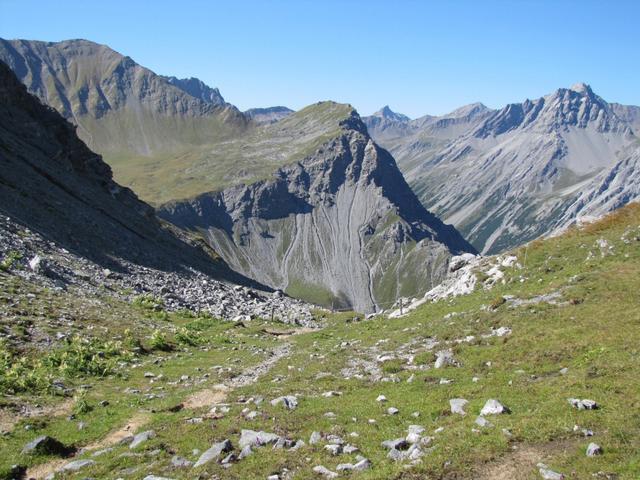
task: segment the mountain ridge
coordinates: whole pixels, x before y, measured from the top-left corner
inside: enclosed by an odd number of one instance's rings
[[[633,181],[638,168],[635,153],[637,142],[634,134],[640,109],[609,104],[595,93],[587,84],[581,83],[569,88],[562,88],[537,99],[511,104],[497,110],[479,108],[461,121],[428,120],[414,131],[398,131],[393,137],[372,128],[372,136],[392,152],[410,184],[426,207],[459,228],[477,249],[485,253],[495,253],[567,227],[582,216],[599,216],[637,197],[639,193]]]

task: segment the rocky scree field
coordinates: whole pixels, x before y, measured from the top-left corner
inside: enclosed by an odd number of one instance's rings
[[[516,260],[501,268],[502,278],[493,284],[485,267],[478,267],[476,288],[472,293],[427,303],[396,319],[379,316],[367,319],[353,313],[325,316],[322,329],[311,331],[257,320],[240,324],[186,312],[168,312],[160,318],[143,304],[113,300],[97,308],[99,297],[75,297],[41,288],[13,274],[1,273],[3,318],[22,318],[25,329],[8,332],[18,321],[5,326],[0,383],[3,395],[2,473],[8,479],[27,468],[29,476],[63,478],[360,478],[364,479],[415,478],[534,479],[639,478],[640,468],[637,446],[640,442],[639,337],[640,206],[634,203],[597,222],[510,252]],[[60,311],[76,319],[82,336],[45,349],[15,339],[30,334],[29,318],[34,324],[44,317],[60,318]],[[48,333],[55,337],[56,325],[52,322]]]

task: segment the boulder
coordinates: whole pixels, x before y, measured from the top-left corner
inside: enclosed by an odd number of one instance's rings
[[[62,443],[54,438],[49,436],[41,436],[26,444],[22,450],[22,454],[33,455],[53,455],[64,456],[70,453],[70,449]]]

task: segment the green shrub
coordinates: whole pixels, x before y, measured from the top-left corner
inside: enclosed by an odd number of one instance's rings
[[[382,371],[387,374],[395,374],[401,372],[403,369],[403,362],[400,360],[389,360],[382,363]]]
[[[169,351],[173,349],[167,340],[165,333],[159,330],[155,330],[151,335],[149,343],[152,350]]]
[[[202,344],[202,338],[197,331],[188,329],[183,327],[176,333],[175,338],[178,343],[191,346],[196,346]]]
[[[9,251],[0,262],[0,271],[8,271],[13,267],[15,263],[19,261],[22,257],[21,253],[16,251]]]
[[[161,311],[164,307],[163,300],[152,296],[153,295],[138,295],[132,302],[133,305],[145,310],[156,311]]]

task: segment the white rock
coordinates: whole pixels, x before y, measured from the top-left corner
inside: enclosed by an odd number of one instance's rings
[[[451,413],[456,414],[462,415],[466,415],[466,412],[464,410],[465,406],[469,403],[467,399],[461,398],[454,398],[449,401],[450,405]]]
[[[493,399],[489,399],[485,404],[480,413],[481,416],[501,414],[505,413],[509,413],[509,409],[503,405],[497,400]]]

